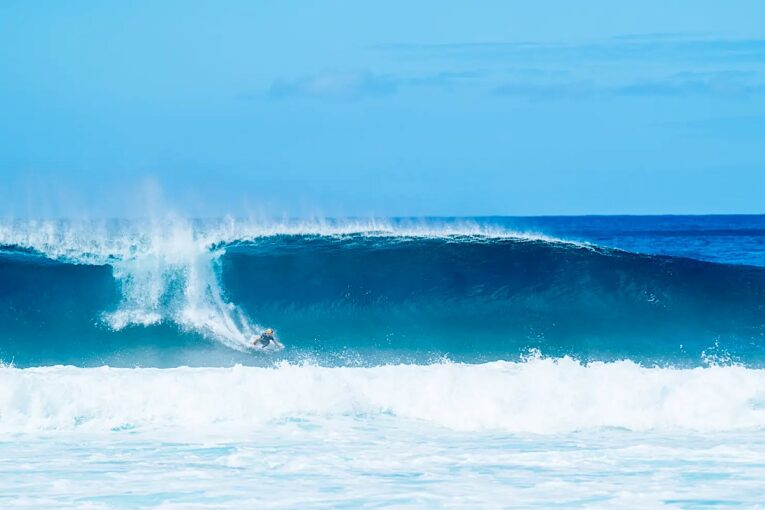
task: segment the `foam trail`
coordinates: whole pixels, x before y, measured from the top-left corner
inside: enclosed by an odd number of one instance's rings
[[[179,221],[169,224],[154,225],[151,235],[142,250],[129,257],[113,261],[114,275],[122,288],[122,301],[117,310],[103,315],[106,322],[116,331],[131,325],[145,326],[168,320],[175,322],[184,329],[195,331],[237,350],[244,350],[258,329],[251,324],[242,310],[225,299],[218,279],[217,262],[223,250],[212,250],[209,239],[199,237],[191,224],[185,221]]]
[[[141,222],[122,222],[115,225],[93,222],[70,223],[32,222],[3,235],[10,241],[38,250],[48,255],[70,261],[86,263],[109,263],[113,268],[114,276],[121,288],[122,298],[118,308],[103,315],[105,322],[116,331],[131,326],[148,326],[165,321],[175,322],[184,329],[197,332],[237,350],[244,350],[259,329],[252,325],[242,310],[224,298],[215,267],[222,250],[213,250],[211,246],[219,241],[219,233],[201,230],[188,220],[170,217],[162,221],[151,221],[148,225]]]
[[[222,429],[246,432],[275,420],[299,417],[315,419],[363,415],[390,415],[462,431],[494,430],[512,433],[557,433],[615,427],[638,431],[721,431],[765,428],[765,371],[735,366],[690,369],[644,368],[628,361],[583,365],[571,359],[532,359],[522,363],[500,362],[472,365],[446,363],[431,365],[393,365],[370,368],[332,368],[286,364],[273,368],[236,367],[228,369],[211,368],[135,369],[53,367],[28,369],[0,368],[0,433],[32,433],[56,430],[106,431],[126,427],[151,430],[192,429],[200,434]]]

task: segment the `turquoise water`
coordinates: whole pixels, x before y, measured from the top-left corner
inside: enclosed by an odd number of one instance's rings
[[[765,475],[765,219],[756,217],[457,218],[453,219],[260,223],[233,219],[117,222],[18,221],[0,225],[0,508],[355,508],[359,507],[578,508],[761,508]],[[274,327],[287,348],[280,352],[257,352],[248,345],[263,327]]]
[[[639,434],[613,430],[548,437],[493,434],[467,435],[383,416],[375,420],[334,420],[331,425],[320,422],[278,422],[250,438],[233,440],[139,439],[125,433],[91,437],[85,443],[81,437],[45,438],[0,444],[3,508],[299,508],[420,507],[446,508],[681,508],[762,507],[765,445],[761,434],[706,436]]]

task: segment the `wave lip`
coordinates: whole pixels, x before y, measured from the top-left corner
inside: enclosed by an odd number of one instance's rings
[[[605,428],[620,428],[636,431],[673,431],[712,432],[765,428],[765,371],[735,366],[688,369],[646,368],[629,361],[584,365],[570,358],[550,359],[533,358],[525,362],[494,362],[476,365],[445,363],[430,365],[392,365],[369,368],[327,367],[285,364],[272,368],[235,367],[231,368],[123,369],[105,367],[89,369],[62,366],[30,369],[0,368],[0,433],[7,434],[54,431],[169,430],[195,430],[201,433],[213,433],[218,429],[246,431],[262,427],[274,420],[297,418],[312,419],[388,415],[461,431],[495,431],[509,433],[553,434]]]
[[[230,244],[280,236],[311,236],[332,237],[354,235],[370,237],[431,238],[470,237],[493,239],[511,239],[542,240],[583,245],[588,243],[561,240],[536,232],[522,232],[491,224],[484,224],[468,219],[366,219],[330,219],[263,221],[245,220],[228,217],[219,219],[197,220],[173,217],[160,220],[97,220],[85,221],[49,220],[20,220],[0,223],[0,247],[15,247],[34,250],[51,258],[75,263],[92,264],[108,264],[114,261],[159,256],[174,260],[183,260],[200,252]]]

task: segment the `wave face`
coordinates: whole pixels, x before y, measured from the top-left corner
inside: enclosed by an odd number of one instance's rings
[[[658,255],[641,254],[514,232],[496,225],[451,222],[438,224],[325,222],[309,224],[291,223],[261,225],[227,220],[199,222],[178,220],[162,222],[14,222],[0,228],[0,359],[22,367],[51,364],[134,366],[269,364],[277,360],[311,360],[330,365],[374,365],[399,362],[418,363],[447,357],[459,361],[519,360],[533,350],[552,357],[571,356],[583,361],[633,360],[642,363],[687,367],[732,361],[759,368],[765,361],[765,268]],[[276,328],[288,348],[277,356],[251,352],[247,345],[263,326]]]

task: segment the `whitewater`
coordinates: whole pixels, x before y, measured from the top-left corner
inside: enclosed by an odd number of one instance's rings
[[[765,242],[765,218],[745,217],[683,217],[485,218],[255,221],[237,218],[87,221],[17,220],[0,223],[0,508],[325,508],[390,507],[519,508],[558,506],[576,508],[765,508]],[[272,326],[287,347],[276,354],[251,350],[251,339]]]
[[[0,434],[70,431],[152,430],[165,427],[186,431],[223,429],[247,435],[250,426],[261,426],[275,419],[350,416],[366,418],[387,415],[459,431],[553,434],[605,428],[618,428],[636,431],[689,431],[706,432],[753,429],[765,423],[765,371],[733,366],[678,370],[641,367],[631,362],[595,363],[585,366],[569,358],[557,359],[534,358],[522,363],[495,362],[476,365],[445,363],[429,365],[389,365],[370,368],[279,364],[272,368],[247,367],[215,368],[137,369],[54,367],[24,369],[0,368],[0,403],[4,411],[0,419]]]

